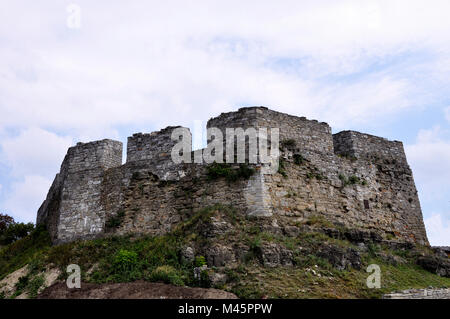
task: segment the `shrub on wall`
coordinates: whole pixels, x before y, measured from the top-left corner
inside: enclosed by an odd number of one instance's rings
[[[226,163],[217,163],[215,162],[207,167],[207,173],[208,179],[213,180],[220,178],[225,178],[231,182],[236,181],[240,179],[249,179],[256,171],[247,164],[240,164],[238,168],[233,168],[230,164]]]
[[[111,216],[106,222],[106,228],[110,229],[114,229],[120,227],[122,223],[125,216],[125,212],[122,210],[115,215],[116,216]]]

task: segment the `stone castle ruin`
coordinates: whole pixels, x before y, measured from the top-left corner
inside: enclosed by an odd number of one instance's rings
[[[177,141],[172,140],[173,126],[150,134],[135,134],[128,139],[126,164],[122,164],[122,142],[110,140],[82,143],[70,148],[37,216],[37,223],[46,225],[55,244],[110,234],[138,234],[163,235],[201,209],[218,203],[235,207],[240,213],[267,220],[267,224],[277,231],[288,232],[311,218],[322,218],[337,227],[356,230],[376,239],[428,245],[420,204],[411,170],[407,162],[402,143],[353,131],[344,131],[333,135],[328,124],[274,111],[264,107],[247,107],[236,112],[224,113],[208,122],[208,127],[218,127],[226,137],[225,128],[280,128],[280,168],[276,174],[266,174],[259,164],[249,164],[253,172],[251,176],[230,181],[223,177],[210,178],[210,164],[187,163],[175,164],[171,158],[171,152]],[[225,164],[237,170],[240,164]]]

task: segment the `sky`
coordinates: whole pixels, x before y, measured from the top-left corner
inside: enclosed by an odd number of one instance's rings
[[[126,142],[126,138],[136,132],[152,132],[170,125],[193,126],[223,112],[234,111],[243,106],[263,105],[275,110],[327,122],[335,133],[349,129],[403,141],[418,190],[429,239],[432,245],[450,245],[450,25],[448,0],[326,1],[251,0],[203,1],[139,1],[98,0],[94,1],[0,0],[0,211],[11,215],[18,221],[33,222],[68,148],[76,143],[111,138]]]

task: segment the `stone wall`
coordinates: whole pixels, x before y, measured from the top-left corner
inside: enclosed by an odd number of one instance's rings
[[[225,133],[225,128],[279,128],[282,151],[280,161],[282,167],[278,173],[269,174],[261,164],[252,165],[256,172],[250,179],[228,182],[224,179],[211,180],[206,177],[206,164],[194,164],[190,163],[174,164],[171,158],[172,147],[178,142],[171,139],[173,130],[179,127],[171,127],[149,134],[136,134],[128,139],[126,164],[121,165],[122,143],[108,140],[78,145],[70,149],[45,201],[39,211],[37,222],[48,226],[55,242],[61,242],[98,235],[106,232],[162,234],[166,232],[201,208],[217,203],[236,206],[243,214],[266,218],[268,223],[282,227],[291,227],[316,216],[321,216],[336,226],[375,232],[381,239],[428,244],[419,201],[412,174],[407,162],[401,143],[357,132],[347,131],[332,135],[328,124],[273,111],[263,107],[243,108],[236,112],[224,113],[208,122],[208,127],[217,127]],[[123,215],[123,222],[118,229],[108,229],[108,220]]]
[[[316,216],[322,216],[336,225],[352,228],[356,228],[380,232],[385,239],[391,239],[428,244],[418,197],[410,174],[397,164],[383,163],[374,164],[366,160],[355,160],[336,156],[324,157],[301,153],[305,161],[298,165],[289,154],[284,158],[285,176],[279,174],[266,176],[266,184],[269,190],[274,215],[285,216],[295,222],[304,222]]]
[[[121,212],[123,216],[123,221],[118,229],[104,229],[108,232],[113,232],[121,234],[132,233],[142,233],[154,235],[159,235],[168,232],[181,221],[185,220],[193,215],[193,213],[205,207],[220,203],[243,208],[245,213],[246,202],[243,191],[248,182],[243,180],[230,183],[223,179],[217,180],[209,180],[206,175],[203,166],[194,164],[185,166],[186,176],[178,181],[163,181],[154,174],[154,167],[143,161],[130,163],[108,171],[103,182],[102,197],[108,212],[106,219],[116,216]]]
[[[56,177],[46,199],[39,210],[37,220],[37,224],[47,224],[52,238],[56,242],[63,242],[95,235],[102,232],[104,228],[104,208],[100,199],[103,177],[106,170],[112,167],[120,166],[122,161],[122,143],[110,140],[104,140],[85,144],[80,143],[69,149],[61,167],[61,171]]]
[[[416,289],[406,290],[394,293],[384,295],[382,299],[450,299],[450,288],[435,289],[431,288],[429,289]]]
[[[160,179],[167,180],[177,180],[185,175],[180,165],[175,164],[171,159],[171,152],[177,141],[172,140],[172,134],[174,130],[182,127],[178,126],[173,127],[168,127],[160,131],[147,134],[138,133],[128,138],[127,151],[127,163],[136,162],[144,162],[153,167],[153,171]],[[186,127],[185,129],[189,131]]]
[[[412,174],[406,159],[402,143],[370,135],[352,131],[346,131],[333,135],[328,124],[273,111],[263,107],[242,108],[238,112],[224,113],[208,122],[208,127],[220,127],[225,137],[225,128],[232,127],[280,128],[280,142],[283,147],[282,160],[286,169],[285,176],[278,174],[260,174],[252,183],[248,204],[255,215],[262,216],[274,215],[290,217],[292,223],[302,222],[316,215],[323,216],[334,223],[347,227],[381,231],[384,237],[424,244],[428,244],[419,201]],[[304,160],[301,165],[295,165],[295,158]],[[263,179],[263,185],[255,181]]]
[[[333,135],[334,149],[336,154],[350,157],[374,159],[382,158],[385,159],[397,160],[402,162],[406,162],[406,157],[402,143],[398,141],[390,141],[384,138],[352,131],[344,131]]]
[[[208,122],[207,127],[216,127],[222,130],[223,135],[225,136],[225,128],[241,128],[246,129],[250,127],[261,128],[279,128],[280,132],[280,141],[292,139],[296,140],[298,148],[300,148],[304,151],[310,151],[328,154],[333,153],[333,139],[331,133],[331,129],[327,123],[321,122],[314,120],[308,120],[304,117],[298,117],[274,111],[264,107],[249,107],[247,108],[242,108],[237,112],[223,113],[218,117],[212,119]]]

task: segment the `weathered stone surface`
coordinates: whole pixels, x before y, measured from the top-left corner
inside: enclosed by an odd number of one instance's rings
[[[227,280],[227,275],[222,273],[218,273],[213,271],[214,272],[209,273],[208,276],[212,286],[213,287],[219,286],[225,284]]]
[[[450,258],[450,247],[448,246],[435,246],[431,248],[436,252],[436,254],[443,258]]]
[[[195,259],[195,252],[193,248],[191,247],[185,247],[182,251],[182,257],[185,261],[189,262],[193,262]]]
[[[283,234],[290,237],[297,237],[300,233],[301,231],[299,227],[293,226],[287,226],[283,228]]]
[[[219,245],[219,244],[209,248],[206,255],[208,266],[213,267],[221,267],[228,266],[237,260],[235,258],[234,251],[229,247],[223,245]]]
[[[93,237],[104,232],[104,220],[105,208],[102,204],[102,185],[105,171],[110,168],[120,166],[122,161],[122,143],[110,140],[103,140],[90,143],[80,143],[69,149],[61,167],[61,171],[56,177],[51,187],[48,195],[38,212],[37,224],[46,224],[54,242],[63,242],[70,241],[75,239]]]
[[[177,180],[186,175],[183,169],[183,165],[175,164],[171,159],[171,151],[172,149],[178,141],[173,141],[171,137],[174,130],[182,127],[178,126],[170,126],[160,131],[149,134],[138,133],[128,138],[127,149],[127,163],[134,162],[144,161],[151,164],[154,173],[162,180]]]
[[[385,262],[395,266],[399,265],[404,264],[407,262],[406,260],[399,256],[382,253],[379,253],[378,256],[379,257]]]
[[[278,244],[274,243],[269,243],[264,245],[259,249],[258,256],[262,264],[266,267],[276,267],[281,265],[284,266],[292,266],[293,255],[291,251]]]
[[[207,223],[203,224],[201,229],[200,230],[201,234],[206,238],[211,238],[223,236],[227,234],[231,229],[232,231],[232,227],[228,222],[220,220],[216,218],[212,217]]]
[[[428,288],[430,289],[411,289],[384,295],[382,299],[450,299],[450,289],[446,288],[438,289]]]
[[[46,224],[55,243],[66,242],[82,238],[89,238],[112,232],[117,234],[136,233],[159,235],[168,232],[201,208],[218,203],[235,206],[241,214],[267,219],[266,231],[294,236],[300,231],[299,227],[310,219],[320,217],[328,221],[331,236],[341,236],[355,243],[395,241],[401,245],[408,243],[428,244],[419,201],[412,174],[407,162],[401,143],[361,133],[348,131],[332,135],[331,129],[327,124],[270,110],[264,107],[251,107],[223,114],[208,121],[208,127],[216,127],[225,132],[225,128],[279,128],[282,152],[283,173],[269,174],[264,165],[253,164],[256,173],[248,179],[229,182],[224,179],[211,180],[206,177],[206,165],[190,163],[174,164],[171,158],[171,151],[176,142],[171,139],[174,126],[149,134],[136,134],[128,139],[127,162],[122,165],[122,143],[106,140],[78,145],[69,149],[60,171],[38,213],[37,224]],[[226,236],[228,225],[223,221],[217,220],[210,223],[205,236]],[[349,230],[336,232],[336,228]]]
[[[356,250],[351,248],[345,249],[340,247],[329,245],[323,245],[320,249],[317,255],[322,258],[328,260],[332,265],[338,269],[342,270],[352,268],[361,269],[361,258],[360,253]]]
[[[323,228],[324,233],[333,238],[340,239],[344,239],[356,244],[361,243],[380,243],[383,239],[381,235],[378,232],[361,229],[346,229],[342,230],[335,228]]]
[[[417,260],[417,264],[424,268],[424,269],[437,274],[438,275],[444,277],[450,277],[450,261],[448,258],[444,258],[436,256],[422,256],[424,257],[419,257]]]

